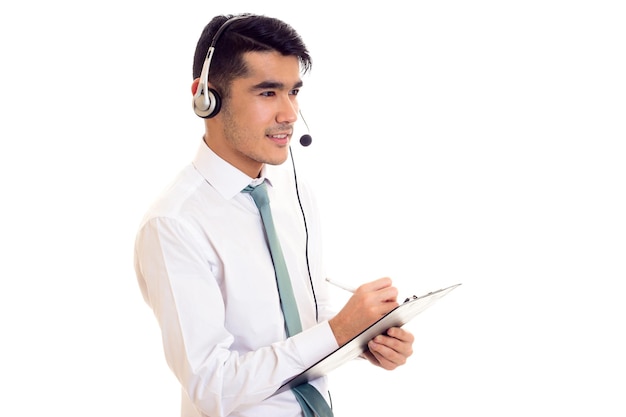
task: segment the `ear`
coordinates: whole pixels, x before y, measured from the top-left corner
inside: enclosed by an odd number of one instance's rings
[[[192,82],[191,88],[192,94],[193,95],[195,96],[196,92],[197,91],[200,80],[201,79],[197,78]]]

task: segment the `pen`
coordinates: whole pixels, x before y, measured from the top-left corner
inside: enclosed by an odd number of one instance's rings
[[[337,287],[350,292],[353,293],[357,290],[354,287],[338,282],[327,277],[326,280],[327,281],[331,284]]]

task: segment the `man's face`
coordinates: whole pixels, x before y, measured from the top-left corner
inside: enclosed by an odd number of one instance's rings
[[[283,163],[287,159],[289,146],[293,131],[293,125],[297,119],[298,112],[297,95],[302,84],[298,57],[283,56],[277,52],[250,52],[243,55],[249,70],[245,77],[234,79],[230,87],[230,95],[224,99],[223,107],[215,120],[221,120],[223,130],[212,147],[221,157],[251,177],[257,177],[264,163],[275,165]]]

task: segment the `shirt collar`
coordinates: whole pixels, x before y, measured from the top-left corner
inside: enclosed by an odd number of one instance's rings
[[[242,191],[246,186],[251,185],[255,186],[267,179],[271,186],[271,181],[268,177],[268,171],[264,164],[259,178],[253,179],[220,157],[202,141],[201,142],[193,162],[193,165],[203,178],[212,186],[226,199],[231,199]]]

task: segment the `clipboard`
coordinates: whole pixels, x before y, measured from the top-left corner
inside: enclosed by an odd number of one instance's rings
[[[389,328],[402,326],[456,288],[461,285],[461,283],[431,292],[419,297],[415,296],[407,299],[401,304],[382,317],[345,344],[329,354],[310,367],[281,386],[275,393],[278,393],[290,388],[323,376],[347,362],[357,357],[366,350],[368,342],[376,336],[384,333]]]

